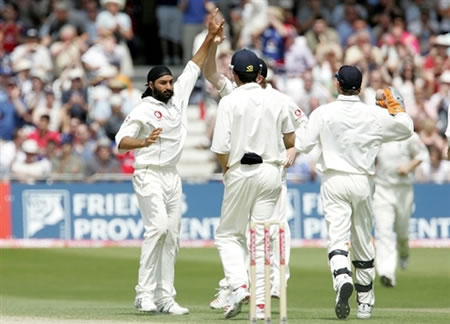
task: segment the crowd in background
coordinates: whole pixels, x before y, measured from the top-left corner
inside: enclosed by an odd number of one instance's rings
[[[355,65],[363,72],[362,101],[375,105],[375,90],[393,85],[404,96],[407,113],[413,118],[416,131],[429,150],[430,158],[417,169],[417,177],[420,182],[450,183],[450,166],[447,160],[447,142],[444,136],[450,102],[450,2],[443,0],[371,0],[367,1],[307,0],[158,0],[154,1],[96,0],[63,1],[59,0],[0,0],[0,178],[12,176],[19,179],[56,178],[60,175],[69,175],[76,179],[93,179],[94,175],[109,173],[132,173],[133,153],[119,154],[113,149],[114,136],[125,117],[140,99],[141,92],[132,85],[134,62],[142,61],[142,47],[148,45],[153,33],[157,34],[159,42],[152,42],[153,50],[161,52],[161,64],[180,66],[186,63],[205,35],[205,22],[209,12],[218,6],[224,16],[226,38],[219,48],[217,56],[217,68],[226,75],[233,50],[246,47],[253,50],[271,66],[267,79],[277,88],[288,95],[309,115],[319,105],[335,100],[337,93],[333,76],[342,64]],[[318,178],[314,170],[317,152],[300,156],[288,172],[299,181],[312,181]],[[219,95],[207,82],[202,81],[192,102],[208,103],[207,117],[212,125]],[[142,18],[138,12],[152,6],[150,11],[159,24],[152,30],[140,28]]]

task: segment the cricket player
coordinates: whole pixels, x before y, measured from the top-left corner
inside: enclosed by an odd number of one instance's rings
[[[142,96],[142,100],[126,118],[116,136],[117,149],[122,152],[135,149],[135,170],[133,178],[133,184],[139,204],[145,231],[141,254],[135,305],[139,311],[157,312],[179,315],[190,313],[188,309],[175,303],[174,268],[178,250],[181,216],[181,199],[182,195],[181,180],[176,167],[184,145],[187,131],[187,118],[186,111],[190,95],[203,66],[213,39],[222,27],[224,22],[216,23],[217,9],[209,18],[207,35],[201,47],[187,64],[184,70],[175,83],[171,72],[166,66],[157,66],[151,69],[147,75],[148,87]]]
[[[261,67],[261,72],[257,79],[257,83],[264,89],[268,91],[281,102],[285,102],[288,105],[291,119],[296,129],[300,123],[307,121],[307,117],[299,107],[289,97],[275,89],[266,81],[268,71],[266,63],[262,59],[258,59]],[[226,96],[232,92],[236,87],[229,78],[217,72],[215,57],[216,57],[217,43],[214,43],[211,47],[205,66],[204,71],[205,76],[219,92],[222,97]],[[276,205],[273,218],[285,222],[286,236],[286,264],[289,265],[290,251],[290,231],[286,216],[287,193],[286,176],[285,168],[283,171],[283,184],[281,193]],[[279,257],[277,251],[279,244],[279,238],[276,226],[271,226],[272,248],[271,286],[271,295],[278,299],[280,290],[279,275]],[[219,290],[215,298],[210,304],[211,309],[221,309],[226,305],[230,290],[225,278],[219,281]],[[264,300],[263,302],[264,287],[257,287],[257,314],[264,315]],[[284,165],[287,169],[294,163],[296,155],[295,147],[287,150],[287,158]],[[289,268],[287,265],[286,270],[286,282],[289,278]],[[258,271],[263,271],[262,265],[261,268],[257,267]],[[215,39],[220,41],[220,38]]]
[[[408,243],[409,225],[409,220],[412,212],[414,200],[413,184],[414,178],[414,171],[424,160],[428,159],[428,150],[415,132],[408,140],[392,142],[383,144],[377,156],[375,179],[375,193],[373,199],[373,210],[375,218],[376,250],[375,266],[382,285],[389,287],[394,287],[396,283],[395,275],[398,256],[401,269],[407,268],[409,253]]]
[[[234,79],[238,87],[220,101],[218,109],[211,150],[216,153],[223,170],[225,188],[220,221],[215,238],[223,266],[226,279],[232,291],[224,314],[227,319],[240,313],[242,303],[249,298],[248,286],[247,243],[247,226],[250,220],[262,221],[271,219],[277,201],[281,192],[283,168],[286,158],[286,149],[293,147],[295,139],[294,127],[289,115],[288,106],[259,86],[256,81],[260,71],[259,59],[253,52],[244,49],[234,53],[231,64]],[[256,255],[260,264],[263,259],[263,241],[261,236],[256,243]],[[263,286],[263,276],[256,275],[257,285]]]
[[[373,282],[375,277],[374,262],[375,252],[371,234],[373,229],[372,197],[374,190],[373,176],[375,172],[375,159],[382,143],[409,139],[413,133],[413,121],[404,111],[389,88],[384,90],[387,109],[377,109],[361,102],[359,95],[361,88],[362,75],[358,68],[351,66],[342,66],[336,74],[336,86],[339,92],[336,102],[320,106],[311,113],[308,123],[297,130],[296,147],[300,152],[308,153],[316,144],[321,146],[321,154],[316,168],[322,173],[321,196],[328,235],[328,256],[336,297],[335,312],[337,317],[341,319],[347,318],[350,312],[349,299],[353,291],[353,279],[348,257],[350,245],[352,249],[352,262],[355,269],[355,288],[357,292],[358,318],[370,318],[375,301]]]

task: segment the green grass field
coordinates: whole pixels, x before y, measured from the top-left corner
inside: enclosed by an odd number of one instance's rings
[[[178,293],[177,299],[180,304],[190,308],[191,314],[186,316],[150,315],[137,312],[133,306],[139,254],[139,250],[135,248],[93,248],[89,249],[60,248],[56,249],[0,249],[0,323],[124,323],[139,322],[162,323],[247,323],[247,305],[239,316],[232,320],[225,320],[222,313],[210,310],[208,306],[222,273],[220,262],[216,249],[181,249],[176,268],[176,286]],[[412,249],[410,268],[398,274],[398,284],[396,288],[384,288],[376,281],[376,305],[372,318],[366,321],[372,323],[450,323],[450,249]],[[288,311],[289,323],[332,323],[338,321],[334,314],[334,304],[335,298],[328,269],[325,249],[313,248],[298,248],[292,250],[291,273],[288,290]],[[346,323],[362,322],[356,318],[356,301],[352,295],[352,311]],[[277,303],[274,302],[274,323],[279,323]]]

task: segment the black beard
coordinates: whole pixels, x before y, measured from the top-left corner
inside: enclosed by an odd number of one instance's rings
[[[156,99],[165,103],[167,103],[173,95],[173,91],[169,90],[167,90],[163,92],[160,91],[155,88],[153,88],[153,97]]]

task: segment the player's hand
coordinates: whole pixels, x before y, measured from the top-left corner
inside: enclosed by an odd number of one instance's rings
[[[156,128],[150,133],[148,137],[143,140],[143,147],[147,147],[156,142],[158,138],[159,138],[162,131],[162,128]]]
[[[213,40],[214,45],[216,45],[216,46],[222,43],[226,37],[225,38],[224,31],[223,25],[219,30],[217,34],[215,36]]]
[[[208,20],[208,33],[212,34],[213,35],[217,35],[223,27],[225,22],[226,21],[222,18],[218,23],[217,18],[217,16],[219,12],[219,10],[217,7],[211,14]]]
[[[296,151],[295,147],[293,147],[287,150],[287,159],[284,165],[285,168],[289,168],[290,167],[294,164],[296,157]]]
[[[398,174],[402,176],[404,176],[408,175],[409,171],[409,168],[406,166],[400,166],[397,170]]]
[[[404,100],[400,93],[392,87],[389,87],[382,90],[383,94],[382,95],[377,90],[376,98],[378,106],[388,109],[390,114],[395,115],[401,112],[405,112]]]

